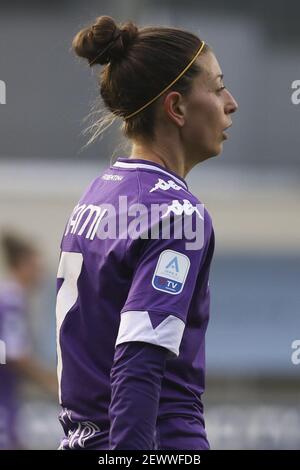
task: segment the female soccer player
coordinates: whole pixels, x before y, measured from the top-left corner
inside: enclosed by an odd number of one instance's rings
[[[87,59],[90,66],[97,64],[104,65],[99,80],[100,94],[111,115],[122,119],[124,133],[132,145],[131,155],[121,157],[91,183],[72,212],[62,239],[60,263],[58,270],[57,318],[59,398],[62,408],[60,418],[65,434],[60,449],[208,449],[201,397],[204,390],[205,360],[204,341],[209,315],[209,270],[214,248],[214,234],[209,214],[189,190],[184,177],[197,164],[220,153],[237,104],[223,83],[223,76],[217,60],[211,49],[194,34],[178,29],[162,27],[138,28],[131,22],[118,26],[111,17],[101,16],[92,25],[78,32],[73,41],[73,48],[78,55]],[[158,215],[148,216],[156,206],[164,207]],[[186,230],[178,236],[178,219]],[[101,120],[95,123],[96,135],[103,124]],[[169,235],[162,234],[168,220]]]

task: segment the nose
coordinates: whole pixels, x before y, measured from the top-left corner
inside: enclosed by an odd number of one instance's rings
[[[228,97],[227,95],[227,98],[225,107],[225,111],[228,115],[229,114],[236,112],[238,108],[238,105],[236,101],[230,92],[226,89]]]

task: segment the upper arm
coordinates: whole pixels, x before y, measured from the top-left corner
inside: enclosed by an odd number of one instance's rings
[[[196,228],[203,231],[202,243],[195,249],[191,249],[191,241],[183,231],[181,238],[176,238],[172,235],[168,238],[149,239],[145,241],[136,264],[129,294],[121,312],[121,320],[116,345],[130,341],[141,341],[154,344],[168,349],[171,357],[179,355],[179,349],[185,326],[190,303],[193,296],[200,269],[205,259],[207,245],[206,241],[208,225],[205,230],[205,221],[195,212],[183,218],[189,229]],[[171,218],[172,231],[178,218]]]

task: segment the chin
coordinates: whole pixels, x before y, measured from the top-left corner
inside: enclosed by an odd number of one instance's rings
[[[222,143],[220,144],[219,144],[212,154],[211,157],[215,157],[220,155],[222,153],[223,149],[223,143]]]
[[[223,149],[223,142],[222,142],[218,144],[213,148],[211,148],[204,150],[202,147],[201,151],[198,151],[195,160],[196,164],[217,156],[218,156],[222,153]]]
[[[206,157],[202,160],[206,160],[215,157],[219,156],[222,152],[223,150],[223,146],[222,144],[218,146],[214,149],[211,149],[211,151],[207,153]]]

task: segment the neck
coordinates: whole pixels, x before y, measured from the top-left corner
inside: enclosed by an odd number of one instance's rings
[[[174,148],[170,150],[160,144],[159,148],[154,144],[146,144],[134,142],[132,146],[132,150],[129,158],[135,158],[147,160],[157,163],[166,168],[172,171],[184,179],[191,168],[187,166],[184,156],[178,149]]]

